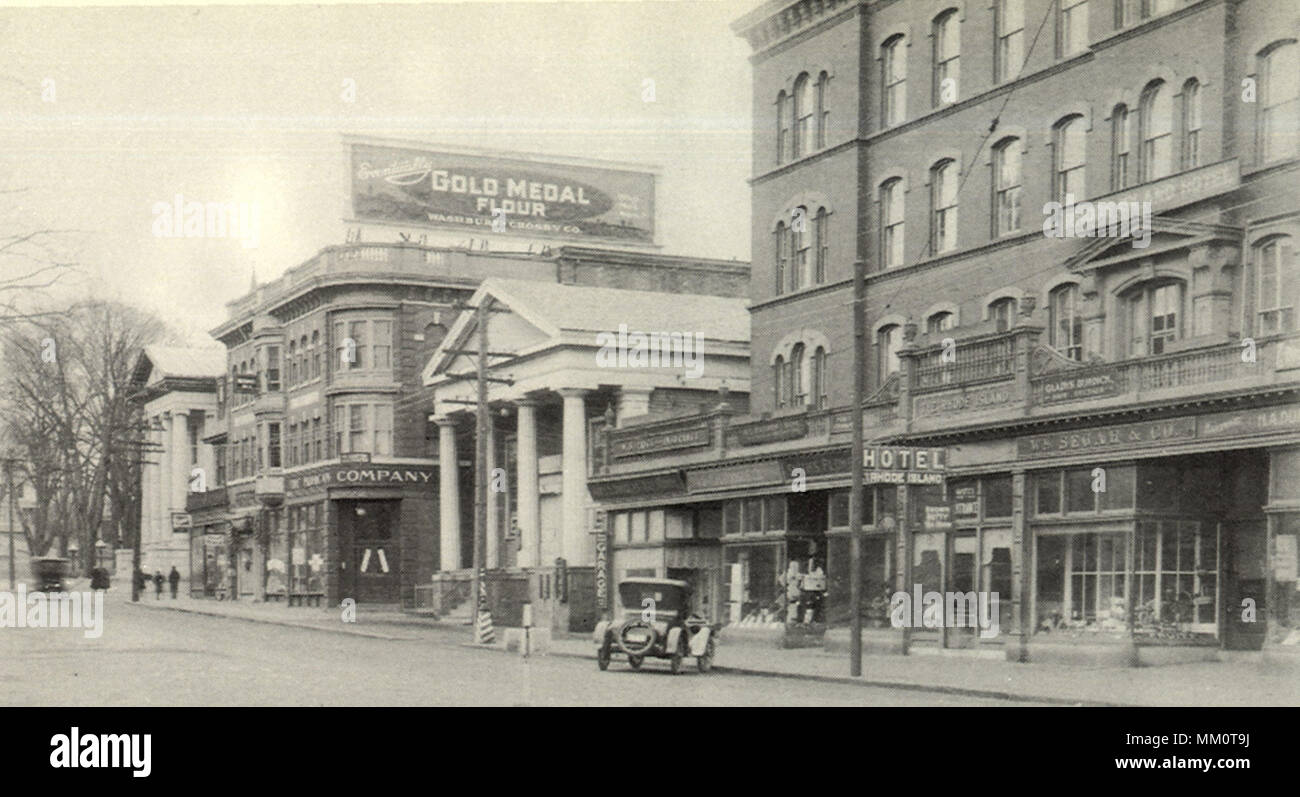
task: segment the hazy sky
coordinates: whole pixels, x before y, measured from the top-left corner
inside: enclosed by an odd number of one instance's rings
[[[345,181],[342,133],[417,139],[454,145],[632,161],[659,166],[659,239],[667,253],[745,259],[749,258],[750,82],[747,45],[727,27],[757,0],[719,2],[463,3],[443,5],[8,9],[0,13],[0,183],[12,192],[0,196],[0,221],[11,230],[38,227],[73,231],[62,238],[83,272],[65,291],[126,299],[148,307],[198,341],[225,317],[224,303],[247,292],[252,267],[264,282],[344,237]],[[203,202],[257,202],[260,208],[260,245],[247,249],[237,241],[154,237],[152,207],[177,195]],[[654,80],[654,102],[643,100],[645,79]],[[346,80],[355,81],[355,102],[344,101]]]

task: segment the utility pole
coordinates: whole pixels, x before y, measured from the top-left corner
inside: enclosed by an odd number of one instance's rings
[[[854,264],[852,317],[854,334],[853,365],[851,473],[850,506],[850,660],[851,676],[860,677],[862,673],[861,566],[861,531],[864,513],[864,439],[863,416],[865,357],[865,286],[866,262],[858,259]]]
[[[475,504],[471,591],[471,600],[474,607],[472,628],[476,644],[478,640],[479,603],[482,586],[481,577],[487,520],[487,444],[489,417],[487,382],[487,367],[488,345],[487,326],[490,315],[488,308],[488,297],[483,295],[475,309],[478,344],[477,371],[476,377],[477,395],[476,411]]]

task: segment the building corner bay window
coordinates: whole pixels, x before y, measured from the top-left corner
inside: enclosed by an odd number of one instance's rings
[[[334,320],[335,369],[342,371],[388,372],[392,367],[392,342],[393,322],[391,318],[356,318],[349,316]]]
[[[339,402],[334,405],[335,439],[335,455],[346,453],[368,453],[385,456],[393,454],[393,408],[391,404],[384,403]]]

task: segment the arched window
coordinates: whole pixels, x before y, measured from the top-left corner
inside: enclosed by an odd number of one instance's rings
[[[1263,161],[1294,157],[1300,152],[1300,59],[1296,40],[1271,46],[1261,55],[1259,66],[1259,112],[1260,148]]]
[[[902,266],[904,255],[904,194],[901,178],[893,178],[883,183],[880,189],[881,261],[885,269]]]
[[[814,352],[811,365],[812,376],[811,380],[812,396],[812,402],[814,409],[823,409],[827,407],[827,389],[826,352],[824,348],[819,346]]]
[[[1142,96],[1140,121],[1142,144],[1140,156],[1141,180],[1146,182],[1162,178],[1172,173],[1172,100],[1167,86],[1161,81],[1156,81],[1146,88]]]
[[[1296,311],[1297,297],[1300,293],[1300,264],[1297,260],[1294,244],[1291,236],[1278,236],[1254,247],[1254,260],[1258,277],[1258,298],[1257,305],[1259,334],[1270,334],[1296,330]]]
[[[313,380],[321,375],[321,369],[322,353],[320,347],[320,343],[319,330],[314,330],[311,335],[312,365],[311,371]]]
[[[1060,12],[1058,20],[1058,48],[1060,57],[1067,57],[1084,51],[1088,44],[1088,29],[1087,0],[1058,0]]]
[[[1126,318],[1129,335],[1129,356],[1137,357],[1149,354],[1156,355],[1165,353],[1169,344],[1182,337],[1183,317],[1184,286],[1182,282],[1165,280],[1148,282],[1127,293],[1124,298],[1127,310]]]
[[[785,407],[787,402],[787,375],[786,362],[782,356],[778,355],[775,359],[773,366],[774,390],[774,394],[775,406],[778,408]]]
[[[823,149],[826,145],[828,133],[830,112],[827,103],[827,94],[830,78],[827,72],[823,71],[818,76],[816,87],[817,129],[816,147]]]
[[[955,317],[952,312],[944,311],[933,313],[926,319],[926,330],[927,334],[933,334],[949,330],[953,328],[955,323]]]
[[[1002,297],[989,305],[989,316],[995,323],[996,332],[1004,332],[1010,329],[1014,323],[1018,308],[1018,301],[1011,297]]]
[[[932,102],[935,107],[957,101],[960,76],[960,29],[957,10],[951,9],[936,17],[933,24],[933,77]]]
[[[788,103],[787,95],[783,89],[778,95],[776,104],[777,116],[777,142],[776,161],[778,165],[786,161],[789,151],[789,120],[787,107]]]
[[[791,247],[794,259],[790,272],[790,291],[796,291],[808,284],[810,263],[809,252],[811,237],[808,233],[809,218],[807,207],[799,206],[795,211],[795,215],[790,228]]]
[[[804,343],[797,343],[792,347],[789,367],[790,375],[790,381],[791,403],[793,407],[807,403],[806,386],[804,382],[805,348]]]
[[[1064,206],[1086,198],[1086,140],[1085,121],[1081,115],[1069,116],[1057,124],[1054,131],[1054,195]]]
[[[1111,186],[1112,190],[1119,190],[1129,186],[1130,140],[1129,112],[1126,105],[1120,104],[1113,109],[1111,117],[1112,129],[1112,155]]]
[[[829,245],[828,230],[828,214],[825,208],[821,207],[817,212],[814,223],[815,243],[815,272],[814,279],[816,284],[823,284],[826,279],[826,273],[828,262],[828,249]]]
[[[900,34],[891,38],[882,45],[882,117],[883,126],[888,127],[902,123],[906,117],[906,49],[904,37]]]
[[[1198,80],[1190,79],[1184,83],[1182,93],[1182,142],[1180,162],[1182,169],[1191,169],[1200,165],[1200,132],[1202,125],[1201,94]]]
[[[956,163],[952,160],[943,160],[931,170],[931,217],[932,251],[936,254],[945,252],[955,249],[957,245],[957,191],[958,184]]]
[[[794,137],[793,154],[795,158],[801,157],[812,152],[813,136],[813,120],[815,107],[813,102],[812,83],[808,74],[804,73],[799,75],[794,84]]]
[[[1073,360],[1082,360],[1082,322],[1078,305],[1078,286],[1072,283],[1059,286],[1052,290],[1049,296],[1049,322],[1050,346],[1059,353]]]
[[[1018,77],[1024,62],[1023,48],[1024,19],[1023,0],[998,0],[996,7],[997,46],[995,67],[996,71],[995,81],[1002,82]]]
[[[1004,140],[997,145],[994,151],[994,231],[997,236],[1003,235],[1016,231],[1020,228],[1021,192],[1021,150],[1019,138],[1010,138]]]
[[[877,365],[878,385],[882,385],[890,376],[900,370],[900,363],[898,351],[901,346],[902,338],[901,325],[892,324],[881,328],[877,333],[877,342],[878,356]]]
[[[785,292],[785,283],[789,260],[789,242],[784,222],[778,222],[775,232],[774,250],[775,254],[775,291],[778,296]]]

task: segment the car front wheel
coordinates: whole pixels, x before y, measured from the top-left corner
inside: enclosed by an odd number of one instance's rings
[[[610,644],[607,639],[598,650],[597,663],[600,671],[604,671],[608,669],[611,659],[611,653]]]

